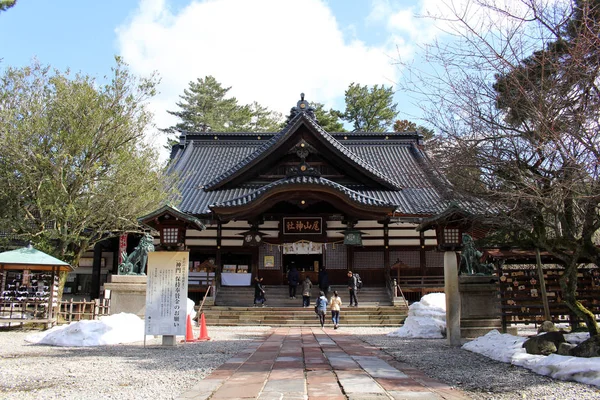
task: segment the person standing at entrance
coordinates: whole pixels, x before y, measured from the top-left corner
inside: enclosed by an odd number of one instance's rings
[[[310,281],[309,277],[306,277],[303,283],[302,289],[303,303],[303,307],[305,308],[309,307],[310,303],[310,299],[312,286],[312,282]]]
[[[334,325],[334,329],[337,329],[339,325],[339,316],[341,308],[342,302],[341,298],[339,297],[338,292],[334,290],[332,296],[330,300],[330,310],[331,308],[332,321]]]
[[[287,275],[289,290],[289,295],[291,299],[295,299],[296,293],[296,288],[299,282],[299,275],[297,270],[293,262],[292,263]]]
[[[350,298],[349,302],[350,302],[349,306],[352,307],[354,301],[354,306],[357,307],[358,305],[357,301],[356,292],[358,288],[358,284],[355,275],[354,277],[352,271],[349,271],[347,275],[348,275],[348,286]]]
[[[255,277],[255,285],[254,302],[254,306],[256,306],[261,303],[264,308],[266,305],[265,290],[262,284],[262,282],[263,278]]]
[[[323,291],[320,291],[318,299],[316,301],[316,309],[320,322],[321,327],[323,328],[324,326],[327,309],[328,302]]]
[[[319,288],[324,292],[326,297],[327,297],[329,289],[329,284],[328,273],[325,266],[321,266],[318,276],[318,280]]]

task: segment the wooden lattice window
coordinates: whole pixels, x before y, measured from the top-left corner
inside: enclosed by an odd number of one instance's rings
[[[354,253],[354,269],[379,269],[384,267],[384,255],[382,251],[358,251]]]
[[[348,268],[347,263],[347,249],[345,245],[337,244],[333,245],[327,244],[325,251],[325,266],[331,270],[336,269],[340,269],[345,270]]]
[[[444,255],[442,252],[434,251],[427,251],[426,254],[426,267],[430,268],[431,267],[444,267]]]
[[[406,267],[415,268],[420,268],[420,251],[390,251],[390,259],[391,263],[395,263],[397,259],[401,261],[408,266]]]

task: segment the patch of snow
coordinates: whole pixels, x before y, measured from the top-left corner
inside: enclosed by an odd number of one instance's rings
[[[392,336],[406,338],[444,338],[443,333],[446,328],[446,302],[444,293],[431,293],[422,297],[419,302],[410,305],[408,315],[402,327],[388,334],[388,336]]]

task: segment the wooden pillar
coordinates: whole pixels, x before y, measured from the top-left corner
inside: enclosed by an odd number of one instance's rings
[[[216,287],[220,287],[222,267],[221,241],[222,231],[222,226],[221,221],[218,221],[217,224],[216,250],[215,261],[216,268],[215,269],[215,283]]]
[[[536,261],[539,283],[540,281],[540,289],[544,310],[544,315],[545,321],[552,321],[552,318],[550,314],[545,282],[545,278],[544,276],[543,269],[540,252],[539,248],[536,248]]]
[[[51,281],[49,286],[50,294],[48,299],[47,318],[48,320],[52,321],[54,317],[54,306],[53,306],[55,299],[55,291],[56,273],[57,267],[52,267]],[[52,322],[50,322],[50,327],[52,324]]]
[[[425,236],[423,231],[421,231],[420,234],[420,247],[419,251],[420,259],[420,272],[421,276],[425,276],[427,271],[426,262],[425,240]]]
[[[0,266],[0,291],[6,290],[6,272],[4,269],[4,264],[3,264],[1,265]]]
[[[390,266],[391,266],[390,262],[389,241],[389,222],[385,220],[384,225],[384,267],[386,272],[386,276],[390,271]]]
[[[498,285],[500,300],[500,309],[502,329],[502,333],[507,333],[507,328],[508,324],[506,315],[505,314],[505,310],[501,307],[504,305],[505,295],[501,291],[501,279],[503,275],[502,267],[505,262],[501,260],[495,261],[499,282],[498,280]]]

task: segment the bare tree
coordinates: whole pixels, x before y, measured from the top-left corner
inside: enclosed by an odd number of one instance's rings
[[[599,262],[600,251],[593,239],[600,227],[600,187],[598,166],[600,137],[600,100],[598,86],[600,79],[600,0],[553,1],[543,0],[523,0],[502,5],[493,0],[473,0],[459,7],[450,1],[444,4],[450,16],[435,16],[436,22],[446,27],[446,35],[421,50],[428,63],[426,68],[410,67],[400,88],[420,98],[419,105],[424,105],[425,119],[438,133],[437,157],[443,170],[469,172],[453,175],[456,192],[483,197],[505,211],[492,221],[496,229],[495,241],[547,251],[559,260],[566,270],[560,281],[565,304],[585,322],[592,337],[600,334],[594,315],[576,299],[577,269],[581,262]]]

